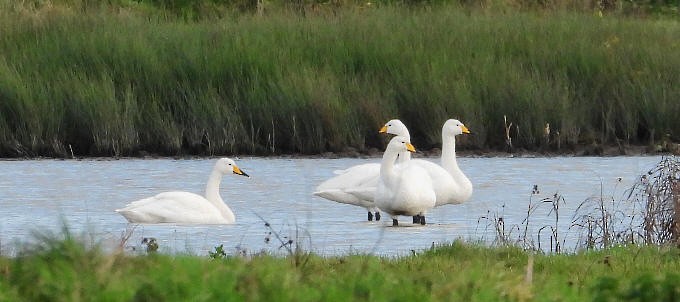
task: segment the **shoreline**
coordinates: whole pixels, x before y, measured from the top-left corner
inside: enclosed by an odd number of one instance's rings
[[[624,147],[610,146],[582,146],[559,151],[555,150],[540,151],[518,150],[511,152],[501,151],[490,149],[473,149],[457,150],[457,158],[540,158],[563,157],[599,157],[638,156],[671,156],[680,155],[680,145],[674,144],[673,148],[654,150],[648,146],[628,146]],[[278,154],[264,155],[260,154],[202,155],[189,154],[181,155],[160,155],[142,151],[135,156],[85,156],[63,157],[38,156],[30,157],[0,157],[0,161],[43,160],[114,160],[137,159],[147,160],[160,159],[202,159],[223,157],[244,158],[302,159],[312,159],[373,158],[381,158],[383,152],[375,148],[362,151],[351,148],[344,151],[334,152],[326,152],[318,154]],[[412,156],[415,158],[435,158],[441,156],[441,151],[438,147],[427,150],[418,151]]]

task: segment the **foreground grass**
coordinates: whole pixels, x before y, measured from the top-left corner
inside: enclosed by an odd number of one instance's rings
[[[323,8],[300,15],[285,10],[268,12],[262,16],[245,14],[202,20],[163,18],[137,6],[45,6],[26,7],[7,1],[0,13],[0,156],[68,156],[77,155],[124,156],[146,151],[166,155],[244,153],[250,154],[315,153],[355,149],[383,148],[376,129],[389,118],[401,118],[410,127],[415,145],[425,150],[440,145],[440,129],[446,118],[459,118],[477,134],[460,142],[462,147],[504,149],[503,115],[515,126],[510,133],[516,148],[567,148],[584,144],[649,144],[680,140],[680,122],[674,114],[680,111],[680,25],[675,18],[633,18],[617,15],[562,11],[470,11],[453,4],[415,8],[385,5],[378,7]],[[552,136],[544,138],[545,123],[551,124]]]
[[[305,254],[282,257],[267,256],[211,258],[204,256],[191,256],[152,254],[145,256],[131,256],[117,253],[105,255],[96,248],[89,249],[71,238],[52,240],[12,258],[0,257],[0,300],[7,301],[352,301],[489,301],[497,300],[518,301],[614,301],[627,300],[650,301],[672,301],[680,296],[680,250],[673,248],[643,247],[621,247],[595,252],[586,252],[570,255],[534,255],[531,276],[526,276],[530,254],[516,248],[491,248],[457,242],[408,257],[391,258],[363,255],[352,255],[326,258]]]

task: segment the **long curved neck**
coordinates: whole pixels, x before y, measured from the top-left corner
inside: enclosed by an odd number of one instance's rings
[[[235,215],[231,210],[224,202],[220,195],[220,184],[222,176],[222,173],[215,169],[212,172],[209,178],[206,186],[205,195],[206,199],[212,203],[222,214],[227,220],[234,221],[235,219]]]
[[[386,150],[381,161],[380,172],[380,176],[385,183],[391,183],[395,177],[394,165],[396,160],[399,153],[387,151]]]
[[[442,167],[446,170],[453,176],[456,172],[460,172],[457,162],[456,158],[455,141],[455,136],[450,136],[442,135],[442,148],[441,161]]]
[[[441,164],[444,169],[453,177],[455,181],[460,187],[462,191],[463,199],[467,199],[472,193],[472,184],[465,174],[461,171],[457,163],[455,145],[455,136],[450,136],[442,135],[442,147]]]

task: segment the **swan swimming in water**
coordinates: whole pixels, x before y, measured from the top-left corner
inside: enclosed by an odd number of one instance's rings
[[[374,194],[379,181],[380,167],[380,163],[370,163],[353,166],[344,170],[334,171],[338,175],[331,178],[318,185],[315,192],[312,194],[326,199],[342,203],[359,206],[367,209],[368,213],[368,221],[372,221],[375,213],[375,220],[380,221],[380,213],[374,203]],[[379,131],[381,133],[387,133],[410,138],[409,132],[404,124],[399,119],[394,119],[387,122]],[[405,151],[398,154],[398,163],[410,160],[410,152]]]
[[[123,216],[131,223],[175,223],[198,224],[231,224],[235,222],[235,215],[222,199],[219,193],[220,182],[223,175],[230,173],[250,177],[244,172],[229,158],[220,158],[216,163],[206,185],[205,197],[193,193],[180,191],[166,192],[147,198],[132,202],[123,208],[115,210]]]
[[[425,212],[435,206],[436,202],[436,196],[432,181],[427,171],[421,166],[412,161],[408,161],[395,165],[400,152],[415,152],[415,149],[408,138],[401,136],[397,136],[392,138],[385,151],[380,166],[380,178],[375,195],[375,204],[382,211],[390,214],[393,221],[393,226],[398,226],[398,215],[416,216],[419,217],[419,223],[425,225]]]

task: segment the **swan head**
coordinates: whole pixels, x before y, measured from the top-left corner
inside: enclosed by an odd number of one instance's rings
[[[217,162],[215,166],[215,168],[223,174],[227,174],[231,173],[243,176],[249,177],[249,175],[240,169],[232,159],[228,158],[220,158]]]
[[[463,134],[470,134],[469,130],[463,123],[458,120],[454,119],[450,119],[445,122],[441,132],[453,136]]]
[[[408,130],[406,126],[398,119],[394,119],[389,121],[378,131],[381,133],[386,133],[405,137],[410,138],[410,135]]]
[[[401,152],[405,151],[412,152],[416,152],[415,148],[410,142],[410,138],[403,136],[394,136],[390,141],[386,149],[386,151],[393,152]]]

